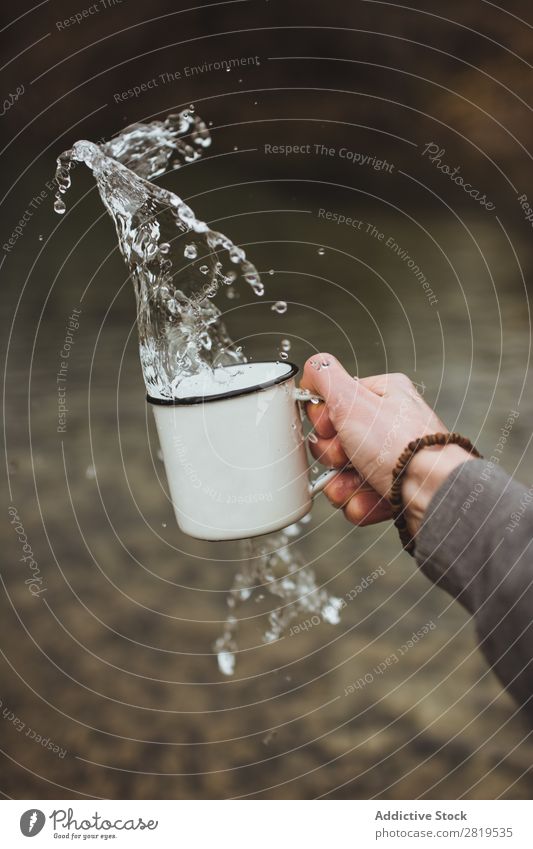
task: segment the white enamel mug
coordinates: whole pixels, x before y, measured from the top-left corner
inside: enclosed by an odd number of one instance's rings
[[[299,403],[312,397],[295,386],[296,365],[286,362],[255,362],[215,368],[213,372],[185,378],[179,385],[179,396],[171,400],[147,398],[153,409],[171,497],[178,525],[189,536],[209,540],[222,540],[252,537],[279,530],[300,519],[310,511],[313,498],[339,470],[329,470],[311,484]]]

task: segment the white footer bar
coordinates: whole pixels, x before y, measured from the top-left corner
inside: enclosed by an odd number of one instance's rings
[[[47,847],[73,844],[126,847],[197,847],[211,846],[222,849],[309,849],[340,846],[366,849],[371,846],[430,849],[434,847],[476,847],[483,846],[531,849],[533,842],[531,819],[531,803],[527,801],[376,801],[354,800],[294,801],[274,800],[224,801],[121,800],[99,801],[10,800],[2,802],[0,809],[2,844],[10,849],[21,846]]]

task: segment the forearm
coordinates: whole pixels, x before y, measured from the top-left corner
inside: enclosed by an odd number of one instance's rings
[[[533,510],[523,509],[528,503],[528,491],[497,469],[488,474],[486,462],[479,460],[471,460],[454,466],[428,503],[416,537],[415,557],[423,572],[432,580],[460,601],[473,616],[481,648],[497,674],[519,703],[526,706],[529,716],[533,718],[533,553],[530,545],[533,535]],[[416,478],[415,469],[409,486],[413,492]],[[511,520],[512,513],[520,516],[519,522]],[[417,521],[414,509],[412,522]]]

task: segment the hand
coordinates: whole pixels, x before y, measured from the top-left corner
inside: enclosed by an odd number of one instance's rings
[[[387,497],[392,483],[392,471],[402,451],[410,441],[424,435],[448,430],[432,409],[426,404],[409,378],[402,374],[388,374],[362,378],[352,378],[331,354],[319,354],[310,358],[305,364],[301,387],[321,396],[326,403],[307,404],[307,413],[314,427],[317,441],[309,444],[313,456],[323,464],[341,469],[350,463],[354,469],[342,471],[325,489],[325,493],[335,506],[342,507],[348,520],[360,525],[375,523],[392,517]],[[456,445],[443,447],[426,448],[417,454],[410,463],[403,487],[407,518],[411,533],[415,533],[433,493],[454,468],[471,456]]]

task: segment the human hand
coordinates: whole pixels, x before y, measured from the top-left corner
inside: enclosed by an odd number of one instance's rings
[[[350,463],[354,468],[341,472],[324,490],[333,505],[343,508],[347,518],[358,525],[370,524],[392,517],[387,497],[392,483],[392,471],[401,453],[409,442],[424,435],[449,431],[436,414],[425,402],[410,379],[402,374],[389,374],[360,378],[351,377],[331,354],[319,354],[310,358],[305,364],[301,387],[324,398],[324,403],[307,405],[307,413],[314,427],[316,442],[309,443],[313,456],[323,464],[341,469]],[[412,532],[416,531],[432,494],[454,467],[469,458],[469,454],[456,445],[424,449],[412,459],[405,479],[404,498]]]

